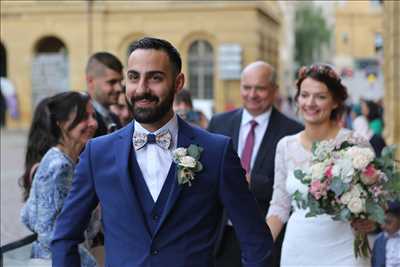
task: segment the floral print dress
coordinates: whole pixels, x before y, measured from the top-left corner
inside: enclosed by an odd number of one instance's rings
[[[71,188],[72,180],[74,169],[74,163],[68,156],[61,152],[57,147],[53,147],[46,153],[41,161],[36,173],[34,177],[29,197],[21,211],[21,219],[23,224],[33,232],[37,234],[37,240],[32,244],[31,258],[51,259],[50,244],[54,234],[55,224],[57,217],[61,211],[65,199]],[[79,250],[81,257],[81,266],[86,267],[92,267],[97,266],[96,261],[84,247],[80,245]]]

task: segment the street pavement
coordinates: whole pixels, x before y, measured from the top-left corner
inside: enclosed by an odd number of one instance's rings
[[[1,218],[0,216],[1,222],[0,245],[2,246],[31,234],[21,223],[19,218],[20,210],[23,204],[22,199],[22,192],[18,185],[18,179],[23,173],[25,147],[26,146],[27,130],[9,130],[1,129],[0,135],[1,143]]]

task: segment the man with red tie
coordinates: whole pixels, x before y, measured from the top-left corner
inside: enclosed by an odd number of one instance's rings
[[[282,137],[299,132],[303,127],[298,123],[288,118],[278,111],[273,105],[278,89],[276,82],[276,73],[273,67],[264,61],[258,61],[250,64],[243,70],[241,78],[240,92],[243,104],[243,108],[216,115],[211,119],[208,130],[212,132],[223,134],[232,138],[233,145],[241,159],[242,166],[247,172],[246,176],[252,192],[256,198],[261,212],[265,216],[267,212],[272,195],[274,176],[274,162],[276,145]],[[242,266],[240,259],[240,248],[230,221],[226,217],[221,224],[220,238],[216,248],[217,262],[217,267],[229,267]],[[280,245],[278,239],[278,244],[275,248],[275,252],[270,260],[270,266],[279,266]]]

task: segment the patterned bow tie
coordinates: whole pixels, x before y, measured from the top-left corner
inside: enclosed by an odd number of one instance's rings
[[[161,148],[165,149],[169,149],[171,142],[172,137],[170,132],[167,130],[156,135],[149,133],[151,134],[139,133],[135,133],[133,137],[133,145],[136,151],[142,148],[147,144],[156,144],[160,146]]]

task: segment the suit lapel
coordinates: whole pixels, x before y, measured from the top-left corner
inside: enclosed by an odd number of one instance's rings
[[[141,224],[136,227],[142,227],[143,232],[149,233],[147,236],[150,241],[151,236],[146,225],[145,219],[142,210],[138,201],[138,197],[135,192],[129,171],[129,158],[131,155],[132,164],[136,164],[138,167],[134,149],[132,149],[132,138],[134,130],[134,124],[132,123],[122,130],[119,134],[118,138],[115,143],[114,150],[115,158],[119,179],[125,195],[127,202],[127,207],[133,209],[128,211],[136,214],[135,215],[141,218]],[[140,168],[137,172],[141,173]],[[132,153],[129,152],[132,150]]]
[[[231,127],[232,139],[233,146],[235,151],[237,151],[238,147],[238,141],[241,122],[242,117],[243,109],[239,109],[234,114]]]
[[[272,109],[270,117],[266,131],[264,134],[263,138],[258,151],[252,172],[256,171],[260,168],[262,163],[266,161],[266,159],[267,155],[271,155],[271,154],[273,150],[273,144],[272,139],[273,141],[277,133],[276,131],[277,127],[277,125],[279,122],[278,120],[276,111],[274,107],[272,107]]]
[[[167,217],[170,213],[173,207],[180,195],[183,186],[178,184],[176,177],[176,172],[177,166],[173,161],[171,167],[169,174],[174,176],[174,180],[171,187],[170,193],[168,197],[159,223],[154,233],[154,237],[157,234],[160,228],[165,221]],[[178,126],[179,128],[178,133],[178,137],[177,148],[182,147],[186,148],[193,143],[194,136],[192,128],[178,116]]]

